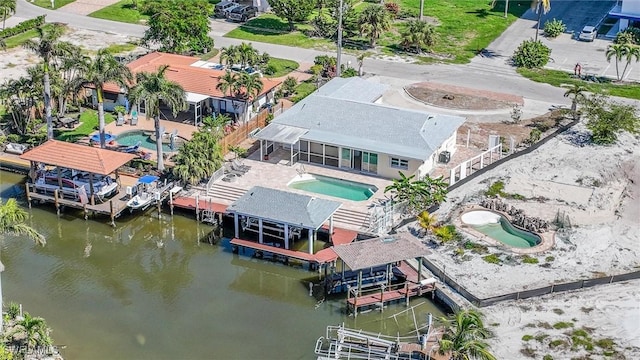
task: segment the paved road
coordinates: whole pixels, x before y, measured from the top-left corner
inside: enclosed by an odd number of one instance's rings
[[[535,83],[522,78],[501,60],[503,64],[493,62],[475,61],[467,65],[448,65],[444,64],[420,65],[376,59],[366,59],[364,69],[367,74],[416,81],[434,81],[479,89],[483,89],[519,95],[530,101],[525,102],[525,111],[527,106],[546,107],[552,104],[569,104],[568,100],[563,97],[564,90],[549,85]],[[34,6],[25,0],[18,0],[16,16],[24,18],[28,18],[47,13],[47,21],[67,23],[75,27],[142,37],[145,30],[145,26],[91,18],[74,14],[63,13],[49,10]],[[316,56],[329,53],[315,50],[296,48],[285,46],[261,43],[252,43],[258,50],[269,53],[273,57],[287,58],[300,62],[312,63]],[[225,29],[217,28],[214,24],[211,34],[214,38],[217,47],[239,44],[240,40],[221,37]],[[353,56],[346,55],[343,61],[351,61],[354,65],[356,61]],[[507,32],[512,33],[511,27]]]

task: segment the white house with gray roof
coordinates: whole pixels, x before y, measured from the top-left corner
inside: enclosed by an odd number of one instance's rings
[[[457,129],[466,121],[463,117],[427,113],[384,105],[380,103],[387,86],[356,77],[348,78],[335,78],[276,118],[255,136],[260,142],[261,157],[282,148],[290,153],[289,165],[299,162],[306,162],[376,175],[388,178],[398,178],[400,171],[408,175],[415,174],[421,177],[429,173],[434,167],[441,152],[447,151],[451,156],[455,151]]]

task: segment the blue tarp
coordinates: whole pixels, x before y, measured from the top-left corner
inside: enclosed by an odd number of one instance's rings
[[[149,175],[145,175],[138,179],[138,183],[148,184],[152,183],[157,180],[158,180],[158,178],[157,176]]]

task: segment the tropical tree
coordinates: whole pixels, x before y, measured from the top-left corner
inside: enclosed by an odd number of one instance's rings
[[[634,134],[640,133],[640,118],[638,115],[638,110],[635,106],[619,103],[611,100],[608,96],[604,95],[594,94],[584,101],[582,109],[587,119],[586,127],[592,132],[592,138],[593,142],[599,145],[607,145],[615,143],[620,132],[625,131]]]
[[[252,66],[259,62],[260,58],[259,52],[249,43],[244,43],[244,42],[237,46],[238,58],[240,62],[241,68],[244,69],[248,66]]]
[[[249,74],[243,71],[238,78],[237,83],[236,92],[237,90],[236,97],[242,99],[243,99],[244,107],[239,117],[243,119],[249,105],[250,101],[254,99],[262,92],[264,85],[259,75],[260,74]]]
[[[636,62],[640,61],[640,46],[636,45],[628,44],[626,44],[627,48],[627,50],[625,54],[626,58],[626,63],[622,73],[622,78],[620,79],[624,79],[627,70],[634,58]]]
[[[359,29],[362,35],[368,37],[370,41],[370,46],[374,47],[376,41],[384,31],[390,29],[391,25],[391,18],[387,10],[381,5],[369,5],[361,12],[358,21]]]
[[[418,214],[417,218],[419,226],[423,228],[423,229],[427,231],[431,231],[434,229],[437,222],[437,218],[435,214],[430,214],[428,211],[424,210]]]
[[[426,176],[422,179],[415,179],[416,175],[407,176],[403,173],[399,171],[400,179],[394,179],[392,184],[387,186],[384,192],[391,192],[397,201],[407,203],[407,208],[409,212],[414,213],[421,211],[434,204],[442,203],[446,198],[448,184],[441,177],[433,178]]]
[[[143,7],[143,13],[149,15],[148,26],[142,41],[147,44],[160,44],[160,51],[175,53],[182,53],[190,51],[205,52],[214,47],[214,41],[208,34],[210,30],[208,15],[213,12],[213,7],[208,1],[200,0],[183,1],[179,0],[145,0]]]
[[[39,40],[29,40],[24,43],[24,47],[34,52],[42,58],[43,81],[44,91],[44,95],[45,117],[47,125],[47,139],[53,139],[53,128],[52,113],[51,94],[50,69],[53,58],[57,56],[62,55],[63,51],[59,40],[64,32],[64,25],[54,23],[47,27],[37,27],[38,36]]]
[[[303,21],[306,20],[313,10],[316,4],[314,0],[270,0],[269,4],[273,12],[279,17],[288,21],[289,27],[289,31],[295,31],[295,22]]]
[[[578,119],[577,106],[578,102],[585,99],[585,92],[587,91],[586,87],[582,86],[578,84],[575,84],[564,93],[564,97],[571,97],[572,102],[571,106],[571,110],[574,120]]]
[[[429,48],[435,44],[435,29],[429,24],[419,20],[412,20],[407,23],[407,28],[402,33],[401,46],[406,50],[414,48],[416,53],[420,53],[423,48]]]
[[[177,116],[178,112],[182,111],[188,108],[185,91],[180,85],[166,78],[165,74],[169,66],[164,64],[154,73],[141,72],[136,74],[135,85],[129,92],[129,100],[135,104],[145,102],[146,113],[147,117],[153,118],[154,122],[156,141],[157,163],[157,168],[160,172],[164,170],[164,166],[162,150],[162,138],[160,132],[160,101],[171,107],[174,116]]]
[[[227,47],[222,47],[220,51],[220,61],[222,64],[231,65],[235,64],[240,62],[240,56],[238,46],[230,45]]]
[[[537,41],[538,39],[539,32],[540,28],[541,18],[543,14],[547,14],[550,11],[551,7],[550,0],[533,0],[531,5],[532,7],[538,15],[536,27],[535,39],[533,40]]]
[[[37,103],[41,95],[41,93],[38,88],[30,78],[22,76],[21,78],[7,80],[4,84],[0,85],[0,99],[1,103],[5,108],[10,117],[10,125],[13,132],[22,135],[26,135],[36,120],[36,116],[32,116],[37,113]]]
[[[181,181],[196,186],[199,182],[212,176],[214,172],[220,168],[224,161],[224,156],[220,142],[221,131],[209,131],[210,129],[195,133],[192,139],[181,147],[173,159],[175,165],[172,170],[173,175]]]
[[[617,80],[621,80],[622,78],[619,72],[619,62],[626,56],[629,49],[628,44],[611,44],[607,49],[606,53],[605,53],[607,61],[610,62],[612,57],[616,58],[615,59],[616,72]]]
[[[0,11],[2,12],[3,16],[3,24],[2,29],[4,30],[5,29],[6,19],[11,14],[15,13],[16,9],[16,0],[0,0]]]
[[[442,355],[448,355],[450,360],[470,360],[474,359],[483,360],[495,360],[496,358],[490,351],[490,347],[484,340],[492,336],[490,331],[485,328],[483,321],[483,315],[476,310],[470,309],[468,310],[458,310],[452,316],[440,318],[440,322],[445,326],[445,330],[439,343],[439,348],[438,352]]]
[[[118,85],[122,88],[128,87],[133,80],[133,76],[129,68],[125,65],[117,61],[107,48],[104,48],[99,50],[95,58],[85,63],[84,68],[80,77],[77,81],[79,86],[93,85],[95,89],[98,107],[100,147],[105,149],[105,127],[104,104],[104,86],[109,83],[114,83]]]
[[[57,95],[58,101],[58,115],[63,116],[66,112],[69,100],[77,100],[79,92],[78,85],[81,75],[91,58],[84,54],[81,47],[66,43],[62,45],[65,47],[65,56],[58,58],[55,67],[58,73],[60,80],[60,90]]]
[[[228,93],[228,96],[231,97],[235,94],[238,86],[238,82],[239,78],[238,74],[227,70],[224,75],[220,76],[218,84],[216,85],[216,89],[221,91],[224,95]]]

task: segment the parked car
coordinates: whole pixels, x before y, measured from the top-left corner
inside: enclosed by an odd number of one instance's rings
[[[595,27],[591,26],[584,26],[582,30],[579,35],[579,40],[586,41],[594,41],[597,35],[597,30]]]
[[[235,8],[228,13],[228,19],[234,21],[239,21],[244,22],[251,18],[255,17],[257,13],[257,8],[253,6],[241,6]]]
[[[217,18],[225,18],[231,10],[240,6],[238,3],[231,1],[223,1],[217,4],[216,4],[214,8],[214,12],[213,16]]]

